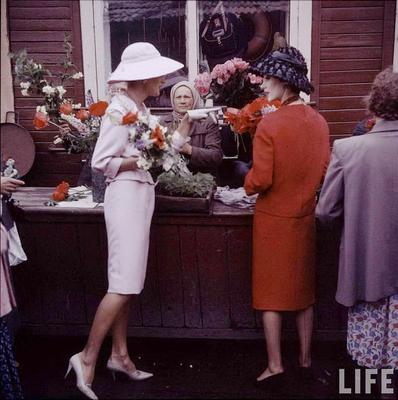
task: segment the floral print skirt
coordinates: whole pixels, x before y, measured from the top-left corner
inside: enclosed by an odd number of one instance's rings
[[[16,400],[23,399],[23,395],[18,372],[15,362],[13,353],[9,331],[6,323],[4,317],[0,319],[0,398],[6,400]]]
[[[361,366],[369,368],[393,368],[398,370],[398,294],[382,299],[377,302],[362,302],[357,304],[349,309],[348,316],[347,349],[352,358]]]

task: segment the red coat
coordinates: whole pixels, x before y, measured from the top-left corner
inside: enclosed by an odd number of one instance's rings
[[[253,166],[246,177],[244,186],[247,194],[259,193],[254,214],[253,235],[253,298],[254,308],[262,310],[297,310],[305,308],[314,303],[315,259],[315,197],[329,160],[329,129],[323,117],[309,106],[301,105],[282,106],[277,112],[266,115],[257,127],[253,143]]]

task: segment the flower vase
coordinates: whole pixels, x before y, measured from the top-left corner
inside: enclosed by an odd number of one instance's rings
[[[105,180],[105,176],[99,171],[93,170],[91,167],[91,162],[93,150],[91,152],[85,153],[82,157],[82,161],[83,165],[78,181],[78,185],[85,185],[91,187],[92,193],[93,201],[97,203],[103,203],[106,186]]]
[[[102,203],[104,202],[104,198],[106,187],[105,179],[106,179],[102,172],[92,169],[91,168],[92,180],[92,191],[93,201],[97,203]]]
[[[91,186],[91,170],[90,159],[91,155],[87,153],[82,153],[81,155],[81,159],[82,167],[77,183],[78,186],[83,186],[81,185],[87,186]]]

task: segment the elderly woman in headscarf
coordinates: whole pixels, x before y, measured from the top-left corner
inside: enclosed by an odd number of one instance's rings
[[[170,96],[173,109],[172,114],[163,117],[161,123],[173,131],[178,131],[177,138],[174,142],[175,147],[189,160],[188,165],[189,169],[193,172],[206,172],[211,173],[215,176],[222,159],[221,138],[218,126],[210,117],[202,120],[196,120],[192,121],[188,118],[187,111],[201,106],[201,99],[198,92],[190,82],[186,81],[180,81],[172,87]]]

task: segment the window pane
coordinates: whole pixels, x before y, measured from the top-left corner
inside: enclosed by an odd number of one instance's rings
[[[249,61],[254,61],[262,55],[267,53],[272,49],[274,32],[279,32],[286,37],[287,33],[287,19],[289,8],[289,1],[285,0],[277,1],[223,1],[225,20],[222,13],[221,2],[214,0],[199,1],[199,28],[201,56],[200,67],[201,72],[209,67],[212,68],[215,64],[224,62],[234,57],[241,57]],[[232,22],[232,30],[228,27]]]
[[[140,0],[134,1],[108,0],[108,16],[110,27],[111,64],[113,70],[117,67],[122,53],[125,47],[129,44],[142,41],[151,43],[159,50],[161,54],[186,64],[185,21],[185,13],[186,1],[144,1]],[[149,99],[146,103],[152,106],[164,106],[170,104],[164,99]],[[167,86],[176,80],[175,75],[187,76],[185,71],[180,71],[173,75],[166,83]]]

